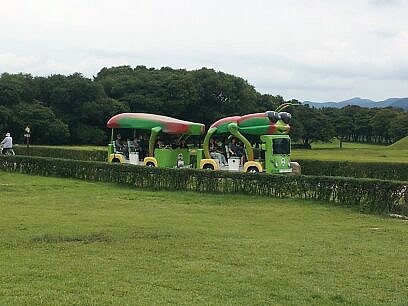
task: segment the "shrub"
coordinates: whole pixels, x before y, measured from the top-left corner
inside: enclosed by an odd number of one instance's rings
[[[211,193],[237,193],[285,198],[320,200],[346,206],[355,207],[364,212],[408,214],[408,182],[389,181],[373,179],[363,179],[339,177],[278,175],[239,173],[220,171],[210,171],[190,169],[177,169],[153,168],[129,165],[114,164],[35,157],[27,157],[19,156],[9,157],[1,156],[0,161],[0,170],[37,175],[73,178],[95,181],[119,183],[134,186],[138,188],[146,188],[158,190],[181,191],[191,191]]]
[[[305,143],[292,143],[291,148],[294,149],[311,149],[311,145],[309,143],[303,144]]]
[[[88,149],[90,150],[80,149],[75,149],[56,147],[36,146],[32,146],[28,149],[24,146],[15,146],[14,150],[17,155],[25,155],[47,157],[55,158],[70,159],[88,161],[105,161],[107,158],[107,150],[96,150]]]
[[[387,163],[365,162],[332,161],[308,160],[296,160],[302,166],[302,174],[307,175],[339,176],[348,177],[369,178],[373,178],[389,180],[395,180],[408,181],[408,163]]]
[[[341,176],[346,177],[373,178],[389,180],[397,180],[408,181],[408,163],[386,163],[358,162],[336,161],[330,161],[308,160],[296,160],[302,166],[302,174],[306,175],[325,176]],[[71,159],[89,161],[106,161],[107,157],[107,150],[94,149],[84,150],[54,147],[36,146],[31,146],[28,155],[56,158]],[[16,146],[15,151],[17,155],[27,155],[27,149],[22,146]]]

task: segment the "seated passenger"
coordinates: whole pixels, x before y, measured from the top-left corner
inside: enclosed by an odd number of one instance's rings
[[[140,150],[140,143],[139,138],[135,136],[133,139],[134,140],[129,141],[129,149],[132,148],[134,152],[139,152]]]
[[[225,157],[220,151],[216,145],[216,144],[213,138],[211,138],[210,141],[209,146],[210,156],[215,159],[218,159],[221,164],[225,166],[227,165],[227,162]]]
[[[159,148],[163,148],[163,143],[159,138],[156,143],[156,146],[154,147]]]
[[[185,139],[181,139],[179,142],[178,147],[181,149],[188,149],[188,147]]]
[[[142,161],[147,155],[149,145],[148,140],[147,141],[143,135],[142,134],[139,138],[139,157]]]
[[[128,149],[126,144],[124,140],[122,139],[121,134],[117,134],[117,137],[115,141],[115,147],[116,151],[123,153],[127,158],[128,156]]]
[[[126,146],[121,136],[121,134],[117,134],[117,136],[115,142],[115,149],[120,152],[124,152]]]
[[[244,147],[237,143],[237,142],[236,138],[232,138],[231,143],[229,149],[229,153],[230,153],[232,157],[239,157],[240,159],[240,165],[243,165],[244,157]]]

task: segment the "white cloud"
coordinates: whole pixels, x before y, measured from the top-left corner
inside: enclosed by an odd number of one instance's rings
[[[6,53],[0,53],[0,66],[3,71],[1,72],[15,72],[20,71],[18,72],[25,71],[26,67],[31,67],[36,64],[37,60],[35,57],[31,56],[17,56],[17,55],[13,53],[8,52]]]
[[[103,66],[124,65],[169,66],[177,68],[197,69],[205,66],[242,76],[261,91],[302,100],[333,100],[359,96],[375,99],[382,99],[392,96],[408,96],[408,86],[402,86],[407,80],[408,63],[406,55],[408,51],[408,20],[405,15],[408,10],[408,1],[362,0],[357,1],[255,0],[251,1],[235,0],[208,0],[204,1],[180,0],[167,1],[163,0],[138,1],[124,0],[114,2],[105,0],[79,1],[45,0],[33,1],[16,0],[3,3],[0,13],[0,72],[28,72],[36,75],[81,72],[88,76],[95,75]]]
[[[393,6],[398,5],[402,2],[399,0],[370,0],[369,3],[375,6],[381,6],[379,7],[389,6]]]

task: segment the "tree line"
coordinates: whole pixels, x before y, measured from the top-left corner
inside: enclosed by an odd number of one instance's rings
[[[28,125],[32,132],[32,142],[36,144],[106,144],[109,134],[105,126],[108,119],[115,114],[123,112],[145,112],[165,115],[181,119],[203,123],[208,126],[222,117],[272,110],[286,101],[279,95],[260,94],[255,88],[242,78],[205,68],[191,71],[166,67],[159,69],[138,66],[134,68],[127,66],[104,68],[92,79],[85,77],[79,73],[68,75],[53,75],[46,77],[34,77],[29,74],[13,74],[3,73],[0,77],[0,133],[11,132],[18,143],[22,141],[24,128]],[[408,134],[408,113],[400,109],[368,109],[355,106],[349,106],[342,109],[329,108],[320,110],[302,104],[289,109],[293,116],[291,133],[293,138],[308,145],[314,141],[328,141],[334,137],[349,141],[390,143]],[[299,104],[295,99],[290,101]]]

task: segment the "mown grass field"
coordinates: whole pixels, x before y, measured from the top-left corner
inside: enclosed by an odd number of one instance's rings
[[[308,150],[298,149],[292,150],[292,160],[302,159],[325,160],[355,161],[362,162],[408,162],[408,149],[403,146],[389,146],[368,144],[356,143],[343,143],[343,148],[339,150],[339,145],[337,141],[333,141],[332,143],[312,143],[312,149]]]
[[[142,191],[108,184],[11,174],[0,172],[0,188],[2,199],[0,205],[0,305],[149,305],[153,304],[222,305],[407,305],[408,287],[408,223],[405,221],[360,214],[354,211],[314,202],[306,202],[259,197]]]

